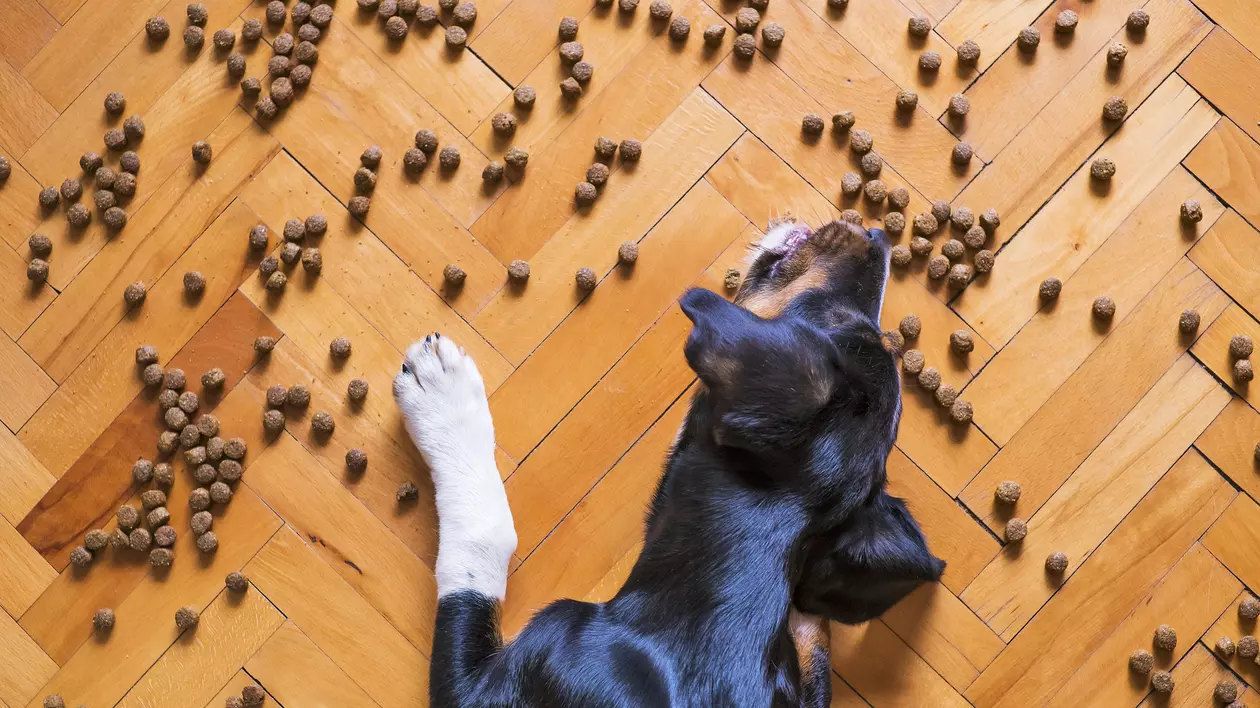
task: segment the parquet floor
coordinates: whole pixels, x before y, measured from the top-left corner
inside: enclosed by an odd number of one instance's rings
[[[920,590],[875,623],[833,629],[834,706],[1213,705],[1212,685],[1229,676],[1244,686],[1242,705],[1260,707],[1260,665],[1211,651],[1218,637],[1257,633],[1234,609],[1260,582],[1260,477],[1253,451],[1260,436],[1260,389],[1234,380],[1227,342],[1237,332],[1260,336],[1260,7],[1252,0],[852,0],[840,11],[823,0],[771,0],[764,18],[786,28],[785,42],[744,62],[731,55],[737,2],[674,0],[694,31],[675,44],[642,6],[630,16],[583,0],[481,0],[465,53],[447,52],[441,27],[389,41],[376,18],[341,0],[322,36],[312,82],[275,121],[256,120],[208,35],[265,13],[260,1],[208,0],[207,47],[185,52],[183,0],[0,0],[0,151],[13,165],[0,202],[0,704],[17,708],[59,692],[70,706],[217,706],[254,681],[280,706],[415,706],[425,704],[437,537],[430,486],[388,394],[403,347],[435,329],[468,347],[484,373],[498,430],[499,462],[521,539],[504,612],[508,632],[554,597],[608,598],[636,559],[644,509],[693,382],[680,351],[689,326],[675,299],[692,284],[716,289],[771,218],[789,213],[819,222],[852,207],[876,225],[884,208],[841,196],[841,175],[857,168],[843,133],[802,140],[801,116],[852,110],[886,162],[881,180],[910,190],[909,218],[939,201],[1000,213],[995,268],[959,293],[926,276],[925,257],[894,273],[883,312],[889,329],[911,312],[924,324],[916,346],[975,407],[974,422],[956,426],[912,380],[889,474],[949,566],[941,585]],[[203,407],[250,447],[231,503],[214,509],[219,551],[202,556],[189,529],[191,477],[179,461],[169,503],[177,538],[173,567],[155,572],[141,553],[105,549],[83,570],[68,561],[88,529],[115,529],[114,510],[140,497],[129,472],[137,457],[154,458],[161,424],[155,390],[142,387],[133,351],[154,344],[163,366],[185,370],[192,391],[210,366],[227,373],[222,393],[203,392]],[[148,128],[127,227],[111,236],[98,217],[81,233],[36,202],[39,189],[80,175],[79,154],[104,150],[101,135],[122,120],[101,110],[106,92],[121,91]],[[322,276],[295,271],[282,297],[267,294],[246,240],[252,225],[269,225],[275,250],[286,219],[326,214]],[[644,141],[639,165],[617,162],[596,204],[577,210],[572,199],[598,136]],[[595,75],[574,104],[560,100],[557,22],[573,14]],[[1177,680],[1171,699],[1158,699],[1126,663],[1160,623],[1174,626],[1181,641],[1156,661]],[[401,157],[423,127],[463,154],[458,171],[407,176]],[[272,440],[262,430],[265,389],[276,383],[308,385],[313,403]],[[375,143],[385,155],[366,218],[348,215],[360,152]],[[484,188],[481,168],[514,145],[531,152],[521,181]],[[28,237],[39,231],[54,242],[47,286],[27,283]],[[1012,511],[992,502],[999,481],[1019,480],[1024,493]],[[515,109],[521,124],[510,141],[494,136],[490,116]],[[260,76],[272,50],[238,40],[251,76]],[[519,257],[533,266],[525,289],[506,286],[506,264]],[[154,14],[172,23],[166,44],[147,43],[142,26]],[[309,433],[312,412],[330,410],[338,427],[327,441]],[[1114,159],[1117,176],[1103,187],[1088,176],[1094,156]],[[1131,106],[1123,123],[1103,122],[1100,107],[1114,94]],[[977,67],[959,67],[953,48],[970,38],[982,48]],[[1037,283],[1053,274],[1065,283],[1057,303],[1042,306]],[[1026,25],[1042,30],[1036,54],[1020,53],[1012,41]],[[181,635],[171,618],[189,604],[201,610],[200,626]],[[1105,293],[1118,307],[1109,325],[1090,318],[1092,300]],[[1000,541],[1009,513],[1030,522],[1021,544]],[[243,597],[224,591],[225,574],[243,569],[253,586]],[[100,607],[116,610],[113,633],[94,636],[91,618]],[[976,340],[970,355],[951,354],[948,334],[963,328]],[[599,286],[584,298],[573,286],[578,267],[594,268]],[[147,301],[128,312],[122,291],[136,280],[148,285]],[[705,48],[700,31],[718,22],[732,25],[719,48]],[[346,384],[360,376],[372,387],[361,407],[346,402]],[[200,298],[184,297],[183,274],[196,269],[208,279]],[[1125,17],[1142,6],[1152,19],[1144,35],[1126,33]],[[1202,203],[1203,221],[1188,228],[1177,217],[1184,199]],[[905,31],[911,15],[927,15],[935,29],[920,41]],[[1105,50],[1116,40],[1130,45],[1124,66],[1108,70]],[[972,108],[963,121],[945,115],[950,96],[963,92]],[[1071,561],[1062,577],[1047,576],[1042,563],[1055,550]],[[340,335],[353,340],[348,361],[330,360],[328,343]],[[209,166],[194,165],[188,147],[200,139],[214,147]],[[977,155],[965,170],[949,163],[960,137]],[[1062,9],[1081,16],[1070,38],[1052,30]],[[512,108],[517,85],[538,90],[532,111]],[[617,266],[617,246],[638,241],[638,266]],[[922,50],[945,57],[936,76],[916,70]],[[443,287],[448,262],[469,273],[462,290]],[[919,92],[913,113],[895,113],[898,88]],[[421,488],[419,501],[399,505],[394,493],[408,479]],[[367,451],[367,472],[347,473],[347,449]],[[1177,332],[1183,309],[1202,315],[1194,337]],[[280,340],[272,354],[257,358],[250,344],[263,334]]]

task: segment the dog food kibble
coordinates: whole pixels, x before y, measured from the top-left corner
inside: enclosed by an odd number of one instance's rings
[[[762,31],[762,40],[764,45],[773,48],[780,47],[785,38],[785,29],[778,23],[771,22],[763,26]]]
[[[174,557],[174,553],[170,548],[162,547],[152,548],[149,558],[151,565],[156,568],[164,568],[168,567],[173,563]],[[162,527],[168,529],[171,527]]]
[[[201,3],[191,3],[186,7],[186,12],[189,24],[201,27],[205,26],[208,20],[208,11],[205,5]]]
[[[508,276],[511,281],[517,284],[523,284],[529,279],[530,273],[530,265],[526,261],[517,259],[512,261],[508,267]]]
[[[217,463],[223,459],[224,455],[225,441],[220,437],[212,435],[205,445],[206,451],[206,457],[209,462],[213,463]]]
[[[948,282],[950,286],[959,289],[966,287],[970,282],[972,275],[972,268],[968,265],[959,263],[952,266],[948,275]]]
[[[419,491],[415,484],[407,480],[399,486],[396,495],[396,499],[399,503],[418,499]]]
[[[204,292],[206,284],[206,280],[203,274],[198,271],[189,271],[184,274],[183,279],[183,285],[186,294],[195,297],[200,295]]]
[[[824,123],[822,117],[813,113],[807,113],[802,120],[802,132],[808,135],[818,135],[822,133],[824,128]]]
[[[119,92],[109,92],[105,98],[104,103],[104,107],[107,113],[115,115],[121,114],[125,110],[126,104],[125,96]]]
[[[1234,655],[1235,651],[1235,645],[1232,639],[1227,636],[1223,636],[1215,643],[1215,650],[1221,655],[1225,657],[1230,657]]]
[[[952,406],[957,399],[958,395],[957,391],[952,385],[945,383],[941,383],[934,392],[934,396],[937,403],[942,406],[948,408]]]
[[[318,411],[312,416],[310,425],[313,433],[320,436],[327,436],[332,434],[335,429],[335,422],[331,414],[326,411]]]
[[[939,280],[946,277],[950,268],[950,261],[943,255],[936,255],[930,259],[928,264],[927,273],[929,277],[934,280]]]
[[[376,185],[377,178],[375,173],[367,167],[361,167],[356,170],[353,178],[356,188],[363,193],[369,193],[373,191]],[[301,230],[297,232],[298,234],[297,238],[289,238],[289,240],[297,241],[305,236],[304,225],[301,220],[291,219],[286,224],[285,232],[288,239],[289,229],[288,224],[296,222]]]
[[[980,250],[973,256],[973,263],[976,273],[988,273],[992,270],[994,263],[994,255],[991,251],[985,250]]]
[[[1175,682],[1171,673],[1167,671],[1156,671],[1151,678],[1151,685],[1155,692],[1167,694],[1172,692],[1175,686]]]
[[[224,449],[224,454],[227,458],[235,460],[240,460],[244,458],[247,453],[248,446],[245,440],[239,437],[234,437],[226,441]],[[290,395],[295,390],[300,386],[294,386],[290,391]],[[303,386],[301,391],[306,392]],[[307,393],[308,398],[309,400],[309,393]],[[290,403],[294,402],[290,399]]]
[[[213,482],[209,489],[212,502],[222,505],[228,503],[232,496],[232,491],[228,484],[220,481]]]
[[[113,609],[103,608],[97,611],[93,617],[93,625],[95,630],[101,632],[107,632],[115,626],[116,618]]]
[[[449,264],[443,268],[443,275],[446,285],[450,287],[458,287],[462,286],[466,278],[466,272],[456,264]]]
[[[1260,644],[1255,636],[1249,635],[1245,635],[1238,640],[1237,647],[1237,653],[1239,657],[1254,659],[1260,651]]]
[[[1071,10],[1063,10],[1057,15],[1055,25],[1055,32],[1061,34],[1070,34],[1074,32],[1079,21],[1079,17],[1077,13]]]
[[[240,84],[241,92],[250,98],[260,94],[262,88],[260,80],[256,78],[251,77],[243,80]]]
[[[170,488],[174,481],[174,469],[169,463],[157,463],[154,468],[154,483],[162,487]]]
[[[270,98],[281,108],[286,108],[292,103],[295,93],[292,81],[284,76],[279,76],[272,81]]]
[[[82,546],[77,546],[71,552],[69,557],[71,564],[78,568],[85,568],[89,566],[93,559],[92,553]]]
[[[575,201],[579,207],[592,204],[598,196],[598,191],[594,185],[588,182],[584,181],[578,183],[575,188]]]
[[[911,17],[908,22],[908,32],[915,37],[926,37],[930,32],[932,28],[931,20],[925,16],[920,15]]]
[[[1024,520],[1016,518],[1009,519],[1005,526],[1005,540],[1008,542],[1017,542],[1026,537],[1028,529],[1027,524]]]
[[[57,695],[50,695],[45,697],[43,704],[43,708],[65,708],[65,702],[59,694]]]
[[[362,474],[366,469],[368,460],[366,453],[359,449],[355,448],[347,451],[345,455],[345,462],[347,471],[353,474]]]
[[[1130,31],[1137,32],[1144,32],[1150,21],[1150,17],[1147,11],[1143,9],[1135,9],[1129,15],[1126,22],[1126,26]]]
[[[1165,651],[1173,651],[1177,643],[1177,635],[1175,629],[1168,625],[1161,625],[1156,628],[1154,635],[1154,645],[1158,650]]]
[[[201,381],[203,389],[210,390],[222,388],[225,382],[226,376],[221,368],[213,367],[201,376]]]
[[[157,348],[151,345],[142,345],[135,350],[135,360],[138,365],[146,365],[157,362],[159,356]]]
[[[899,243],[891,249],[890,258],[892,265],[899,267],[905,267],[909,265],[912,260],[912,255],[908,247]]]
[[[1214,696],[1221,704],[1229,704],[1236,700],[1238,696],[1238,685],[1231,680],[1225,679],[1218,682],[1214,689]]]
[[[873,203],[880,203],[885,199],[887,192],[885,185],[880,180],[871,180],[864,185],[864,194],[867,200]]]
[[[149,511],[146,520],[151,528],[157,528],[170,522],[170,512],[164,507],[157,507]]]
[[[981,226],[974,225],[967,228],[962,240],[963,244],[967,247],[973,249],[980,249],[985,243],[987,239],[987,234]]]
[[[225,581],[226,588],[231,592],[240,593],[246,592],[249,586],[247,577],[241,572],[237,571],[233,571],[226,576]],[[203,533],[208,529],[208,525],[207,528],[197,533]],[[206,514],[208,519],[210,514]]]
[[[736,31],[741,34],[746,34],[754,32],[760,22],[761,18],[760,14],[756,9],[749,7],[744,7],[737,11],[735,21]]]
[[[1045,564],[1045,570],[1053,574],[1059,574],[1064,572],[1068,566],[1068,558],[1066,554],[1062,552],[1055,552],[1046,557]]]
[[[850,129],[855,123],[855,117],[852,111],[842,111],[832,115],[832,126],[833,130],[842,132]]]
[[[850,148],[859,155],[863,155],[871,151],[873,147],[873,138],[869,132],[864,130],[856,130],[851,133],[850,140]]]
[[[266,280],[265,287],[268,291],[275,293],[283,292],[287,285],[287,275],[281,271],[277,271],[270,274]]]
[[[1023,52],[1030,53],[1035,51],[1040,41],[1040,33],[1038,29],[1034,27],[1028,27],[1020,31],[1017,40],[1017,45]]]
[[[344,337],[338,337],[330,342],[329,349],[330,353],[334,358],[341,359],[347,358],[351,354],[352,346],[350,340]]]
[[[275,101],[270,96],[261,98],[255,105],[258,116],[266,120],[272,119],[278,114],[279,108]]]
[[[1115,300],[1108,296],[1104,295],[1096,298],[1093,303],[1092,310],[1094,316],[1102,320],[1109,320],[1114,316],[1116,308]]]
[[[127,216],[125,211],[118,207],[114,206],[106,209],[102,217],[102,220],[106,227],[115,231],[120,230],[126,226],[127,220]]]
[[[965,253],[963,243],[955,239],[949,239],[942,245],[941,252],[952,261],[961,259]]]
[[[1014,481],[1004,481],[999,484],[995,490],[995,499],[999,502],[1005,504],[1012,505],[1016,503],[1020,497],[1022,492],[1020,485]]]
[[[1196,200],[1188,200],[1183,202],[1180,208],[1180,215],[1183,222],[1191,224],[1200,222],[1203,215],[1200,203]]]
[[[207,164],[211,161],[212,155],[212,149],[210,145],[203,141],[196,141],[192,147],[192,156],[194,161],[200,164]]]
[[[243,472],[243,468],[239,461],[230,459],[224,459],[219,463],[218,474],[217,476],[220,481],[231,483],[238,481],[241,477]]]
[[[964,165],[969,164],[973,156],[973,149],[968,142],[959,142],[954,145],[951,154],[951,160],[953,164],[960,165]]]
[[[319,275],[322,271],[322,255],[319,249],[314,247],[307,248],[302,251],[300,259],[305,272],[311,275]]]
[[[952,420],[956,423],[963,424],[970,423],[973,418],[974,412],[972,404],[968,401],[961,399],[956,399],[950,407],[950,415]]]
[[[284,429],[286,421],[284,413],[278,409],[267,410],[263,417],[264,430],[271,434],[277,433]]]
[[[1254,349],[1254,343],[1250,336],[1243,334],[1237,334],[1231,337],[1229,348],[1230,356],[1236,359],[1245,359],[1250,357]]]
[[[195,424],[196,428],[202,437],[207,438],[215,438],[220,431],[220,423],[214,415],[206,413],[198,417]]]
[[[47,281],[49,270],[49,263],[45,260],[38,258],[34,258],[27,264],[27,277],[32,283],[41,284]]]
[[[144,509],[149,511],[155,508],[165,506],[167,502],[166,494],[160,490],[155,489],[151,489],[141,493],[141,502]]]
[[[94,529],[87,532],[84,537],[84,547],[90,551],[95,551],[103,549],[107,544],[109,540],[109,535],[104,531],[100,529]]]
[[[1056,300],[1062,291],[1062,282],[1057,276],[1051,276],[1043,280],[1039,287],[1039,296],[1044,300]]]
[[[219,543],[216,534],[212,531],[209,531],[197,537],[196,544],[199,551],[208,554],[217,551]]]
[[[124,301],[130,307],[135,307],[143,303],[147,294],[147,288],[143,282],[137,281],[127,286],[124,291]]]
[[[673,12],[672,6],[665,0],[653,0],[648,9],[653,20],[667,20],[672,16]]]
[[[159,364],[155,363],[147,366],[142,370],[141,378],[143,383],[147,386],[151,387],[159,384],[163,381],[164,373],[163,369]]]
[[[885,330],[883,333],[883,339],[889,349],[899,351],[905,348],[905,338],[898,330]]]
[[[746,60],[752,58],[756,52],[756,41],[752,34],[739,34],[736,38],[733,44],[733,52],[737,58]]]
[[[862,182],[861,178],[857,173],[849,172],[843,175],[841,181],[841,190],[843,194],[851,196],[858,194],[862,188]]]
[[[885,214],[884,219],[884,227],[886,231],[899,234],[903,232],[905,228],[905,219],[903,214],[899,212],[893,211]]]
[[[1233,370],[1234,377],[1238,382],[1243,383],[1251,381],[1254,377],[1253,363],[1248,359],[1240,359],[1234,363]]]
[[[917,380],[920,387],[929,392],[935,392],[941,384],[941,379],[939,371],[934,367],[930,366],[922,369],[918,376]]]
[[[42,207],[49,210],[55,208],[60,202],[60,194],[57,187],[49,186],[41,190],[38,196],[38,200]]]
[[[703,38],[706,45],[710,47],[715,47],[720,45],[726,33],[726,25],[722,24],[714,24],[706,28],[703,33]]]
[[[235,44],[236,38],[234,30],[224,28],[216,31],[212,36],[212,40],[216,48],[221,51],[227,51],[233,48]]]
[[[275,25],[279,25],[283,24],[286,14],[286,9],[284,3],[280,0],[272,0],[266,5],[265,16],[268,24]]]
[[[924,370],[925,358],[922,352],[916,349],[912,349],[904,352],[902,359],[902,368],[905,373],[911,375],[918,375]]]
[[[256,708],[264,704],[266,697],[266,693],[262,687],[255,685],[247,685],[242,690],[242,703],[248,708]]]
[[[571,76],[577,81],[584,84],[590,81],[593,75],[594,70],[594,66],[588,62],[584,61],[580,61],[573,64],[571,71]]]
[[[200,27],[194,25],[186,28],[183,34],[183,39],[186,47],[192,50],[199,50],[204,44],[204,30]]]
[[[844,209],[840,216],[840,220],[853,224],[857,226],[862,226],[863,221],[860,213],[853,209]]]
[[[969,39],[961,43],[956,49],[958,62],[967,66],[974,66],[978,61],[981,54],[981,49],[977,42]]]
[[[1104,105],[1102,114],[1104,119],[1110,121],[1118,121],[1123,120],[1126,115],[1128,110],[1127,102],[1122,96],[1112,96],[1106,100]]]
[[[178,434],[173,431],[167,430],[160,433],[157,444],[157,448],[160,454],[165,455],[173,454],[178,449]],[[160,381],[160,374],[157,379]]]
[[[576,284],[580,291],[591,292],[596,286],[598,282],[595,272],[589,268],[585,267],[580,269],[576,272],[575,279]]]
[[[347,206],[350,213],[355,216],[362,218],[369,212],[371,202],[369,198],[363,195],[359,195],[351,199]]]
[[[169,23],[161,16],[150,17],[146,22],[145,29],[146,33],[149,39],[158,42],[164,41],[169,37],[170,29]]]
[[[461,162],[461,158],[457,148],[453,146],[447,146],[442,149],[439,154],[439,165],[443,170],[450,171],[458,168]]]
[[[275,348],[276,342],[275,338],[268,336],[261,336],[256,338],[253,345],[255,352],[264,355],[268,354]]]
[[[131,549],[138,552],[147,552],[150,548],[152,544],[152,538],[151,534],[147,529],[138,527],[132,530],[129,534],[129,544]]]
[[[425,153],[420,148],[411,148],[404,153],[403,162],[405,170],[409,173],[416,174],[422,171],[427,164],[428,160]]]
[[[1137,649],[1130,655],[1128,663],[1130,670],[1138,674],[1145,676],[1149,675],[1153,669],[1154,665],[1154,656],[1148,651],[1144,649]]]
[[[920,70],[931,72],[935,72],[940,68],[942,61],[940,54],[933,50],[926,50],[920,55],[918,63]]]
[[[66,213],[68,222],[74,229],[83,229],[91,222],[91,213],[83,204],[73,204],[68,208]]]
[[[168,548],[174,545],[177,539],[177,532],[172,526],[167,525],[157,528],[153,533],[153,541],[156,546],[164,548]]]
[[[184,373],[181,369],[171,369],[166,372],[164,379],[164,386],[169,389],[178,390],[183,390],[186,385],[186,377]]]
[[[310,400],[310,393],[306,386],[301,384],[296,384],[289,388],[286,395],[286,401],[288,405],[296,407],[304,407],[308,405]]]
[[[1249,621],[1253,621],[1260,617],[1260,601],[1254,597],[1248,596],[1239,603],[1238,610],[1238,614],[1241,619]]]
[[[255,18],[250,18],[243,23],[241,31],[242,38],[248,42],[256,42],[261,38],[263,29],[261,21]]]
[[[873,178],[879,176],[883,165],[882,157],[872,151],[867,151],[861,158],[859,162],[859,167],[862,173],[868,178]]]
[[[971,352],[974,348],[974,341],[969,331],[963,329],[959,329],[950,334],[950,345],[952,350],[958,353],[965,354]]]
[[[407,35],[408,27],[406,20],[398,16],[390,16],[385,23],[385,33],[388,38],[395,41],[402,39]],[[382,4],[382,11],[387,5]]]
[[[1092,178],[1102,181],[1109,181],[1114,175],[1116,171],[1115,163],[1110,158],[1104,157],[1099,157],[1094,159],[1091,164],[1090,173]]]
[[[199,611],[195,608],[190,606],[186,606],[179,609],[175,614],[175,622],[177,627],[181,630],[187,630],[196,626],[199,621]]]

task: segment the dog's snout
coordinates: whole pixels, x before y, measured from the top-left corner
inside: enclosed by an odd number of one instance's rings
[[[871,241],[882,242],[887,242],[888,238],[887,234],[884,230],[877,228],[868,229],[867,236]]]

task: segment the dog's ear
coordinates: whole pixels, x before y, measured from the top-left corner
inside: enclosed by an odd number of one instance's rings
[[[680,301],[681,309],[694,325],[683,350],[688,363],[707,388],[720,394],[730,391],[739,375],[741,364],[738,359],[737,343],[754,324],[754,315],[706,289],[694,288],[684,294]]]
[[[859,624],[879,616],[923,583],[939,581],[946,564],[929,552],[924,536],[903,502],[880,490],[870,502],[860,507],[845,522],[806,543],[801,579],[796,586],[794,603],[802,612],[822,615],[844,624]]]

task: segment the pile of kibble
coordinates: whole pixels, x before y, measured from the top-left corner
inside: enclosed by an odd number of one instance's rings
[[[277,297],[285,291],[292,269],[300,262],[308,278],[316,278],[322,273],[323,265],[322,251],[313,243],[327,232],[328,222],[324,215],[316,213],[308,216],[304,219],[289,218],[283,226],[281,246],[274,255],[268,255],[260,260],[258,271],[265,288]],[[251,227],[247,235],[249,249],[256,251],[265,251],[270,243],[270,232],[266,224],[260,223]]]

